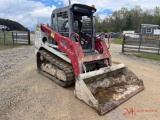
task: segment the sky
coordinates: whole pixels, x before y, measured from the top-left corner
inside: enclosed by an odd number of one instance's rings
[[[69,4],[68,0],[0,0],[0,18],[8,19],[16,21],[20,23],[26,27],[31,30],[34,30],[37,23],[50,23],[50,17],[52,12],[55,8],[59,8],[65,6]],[[97,12],[94,14],[98,13],[101,19],[105,18],[106,16],[111,14],[115,11],[121,9],[122,7],[126,7],[130,9],[136,7],[134,6],[139,5],[144,9],[152,9],[156,7],[156,6],[160,7],[160,1],[158,0],[71,0],[71,4],[76,3],[91,5],[95,5]]]

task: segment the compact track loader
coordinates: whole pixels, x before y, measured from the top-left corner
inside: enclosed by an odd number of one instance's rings
[[[37,65],[38,71],[51,79],[64,88],[75,84],[75,88],[74,92],[76,97],[90,106],[96,110],[100,115],[104,114],[128,99],[132,96],[144,89],[143,81],[140,79],[130,70],[123,64],[112,65],[111,56],[109,50],[110,44],[109,37],[106,44],[104,34],[102,34],[98,37],[96,37],[95,32],[95,24],[93,15],[96,11],[95,6],[90,6],[79,4],[74,4],[53,10],[51,17],[51,25],[37,24],[35,34],[36,35],[35,44],[35,52],[37,60]]]

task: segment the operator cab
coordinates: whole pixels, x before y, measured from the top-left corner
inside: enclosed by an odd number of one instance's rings
[[[51,18],[51,26],[53,30],[64,36],[70,38],[71,36],[71,40],[75,41],[80,43],[84,52],[88,52],[95,51],[94,38],[95,34],[94,36],[95,31],[94,24],[93,15],[96,11],[97,10],[93,7],[85,5],[79,4],[75,4],[65,7],[53,10]],[[78,37],[77,36],[78,33]],[[79,39],[77,38],[79,37]]]

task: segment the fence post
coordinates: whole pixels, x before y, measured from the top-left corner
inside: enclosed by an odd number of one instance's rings
[[[12,41],[14,45],[14,35],[12,31]]]
[[[30,31],[28,31],[28,43],[30,46]]]
[[[159,41],[159,45],[158,50],[158,55],[160,52],[160,39]]]
[[[5,32],[3,32],[4,34],[4,42],[2,43],[6,44],[6,36]]]
[[[142,40],[142,34],[140,34],[140,38],[138,51],[139,53],[140,49]]]
[[[122,48],[122,52],[124,52],[124,47],[125,39],[125,35],[123,35]]]
[[[17,31],[16,33],[16,44],[17,42]]]

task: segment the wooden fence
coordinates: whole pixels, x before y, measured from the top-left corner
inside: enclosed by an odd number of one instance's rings
[[[0,44],[5,44],[3,45],[8,44],[29,44],[30,46],[30,32],[20,31],[15,31],[17,32],[13,31],[11,32],[7,32],[3,31],[5,32],[0,32]]]
[[[123,39],[122,48],[122,52],[140,52],[153,53],[160,54],[160,36],[144,36],[141,34],[127,34],[125,35],[124,35]]]

